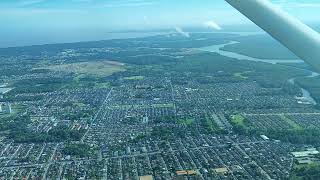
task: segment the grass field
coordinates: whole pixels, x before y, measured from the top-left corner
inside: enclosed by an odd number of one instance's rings
[[[249,77],[245,75],[251,71],[247,71],[245,72],[234,73],[234,77],[241,79],[248,79]]]
[[[303,130],[303,128],[296,123],[290,119],[283,115],[279,116],[294,129],[292,130]]]
[[[241,115],[239,114],[235,115],[232,115],[231,118],[231,122],[238,125],[243,126],[245,126],[244,120],[246,119]]]
[[[119,63],[110,61],[97,61],[93,62],[87,62],[75,63],[58,65],[54,65],[41,68],[42,69],[47,69],[58,72],[60,71],[64,72],[75,73],[79,75],[89,75],[101,77],[106,76],[112,75],[114,73],[118,72],[125,71],[125,67],[124,64]]]
[[[195,120],[191,118],[186,118],[188,119],[180,119],[178,120],[178,124],[182,125],[189,126],[193,124]]]

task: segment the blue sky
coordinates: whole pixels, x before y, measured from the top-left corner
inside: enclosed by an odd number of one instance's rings
[[[127,30],[143,30],[164,28],[168,29],[177,27],[202,26],[207,22],[213,22],[222,27],[236,24],[250,24],[250,22],[222,0],[0,0],[0,23],[1,27],[0,34],[0,46],[11,45],[19,45],[19,40],[24,41],[28,41],[28,39],[43,38],[44,43],[46,38],[57,38],[57,42],[64,41],[68,41],[68,37],[78,34],[79,40],[86,40],[104,38],[99,36],[105,32]],[[319,21],[320,9],[320,0],[271,0],[276,4],[307,23]]]

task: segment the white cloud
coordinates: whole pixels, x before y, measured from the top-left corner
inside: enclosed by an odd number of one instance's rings
[[[8,9],[1,9],[0,14],[0,16],[9,16],[24,17],[36,15],[53,14],[59,14],[82,13],[82,11],[81,10],[69,9],[50,9],[32,8],[13,8],[15,9],[10,8]]]
[[[176,32],[188,38],[190,37],[190,34],[187,32],[183,31],[183,29],[179,27],[175,27]]]
[[[156,4],[156,1],[150,0],[127,0],[123,1],[117,0],[119,1],[116,1],[104,4],[103,7],[133,7],[148,6]]]
[[[19,3],[18,2],[18,6],[29,6],[41,3],[45,1],[46,0],[26,0],[24,1],[23,1]]]
[[[297,7],[302,7],[315,8],[319,8],[320,7],[320,3],[295,3],[293,4]]]
[[[144,24],[149,24],[149,21],[148,16],[143,16],[143,20]]]
[[[222,27],[217,24],[216,22],[212,21],[208,21],[204,23],[204,27],[205,26],[208,28],[215,30],[222,30]]]
[[[73,2],[80,3],[91,3],[95,1],[91,0],[72,0]]]
[[[320,2],[296,2],[285,0],[276,0],[274,1],[273,2],[273,3],[283,8],[319,8],[320,6]]]

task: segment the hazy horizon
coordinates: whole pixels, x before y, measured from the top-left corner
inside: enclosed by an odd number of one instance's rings
[[[252,23],[222,0],[202,0],[200,4],[198,0],[190,0],[186,2],[181,0],[174,1],[164,0],[72,0],[65,1],[61,0],[4,0],[0,2],[0,22],[2,26],[0,33],[0,47],[7,47],[54,43],[74,42],[83,41],[91,41],[109,39],[110,32],[137,31],[155,31],[164,29],[167,31],[181,29],[188,29],[188,27],[194,27],[211,29],[213,31],[237,31],[237,27],[233,30],[227,27],[234,26],[253,26]],[[320,22],[316,15],[320,3],[310,0],[271,0],[277,5],[308,24],[317,24]]]

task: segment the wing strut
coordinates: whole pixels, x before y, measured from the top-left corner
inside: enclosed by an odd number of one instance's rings
[[[282,10],[274,5],[268,0],[225,0],[230,4],[253,22],[268,33],[300,58],[309,64],[318,72],[320,72],[320,34],[303,23]]]

